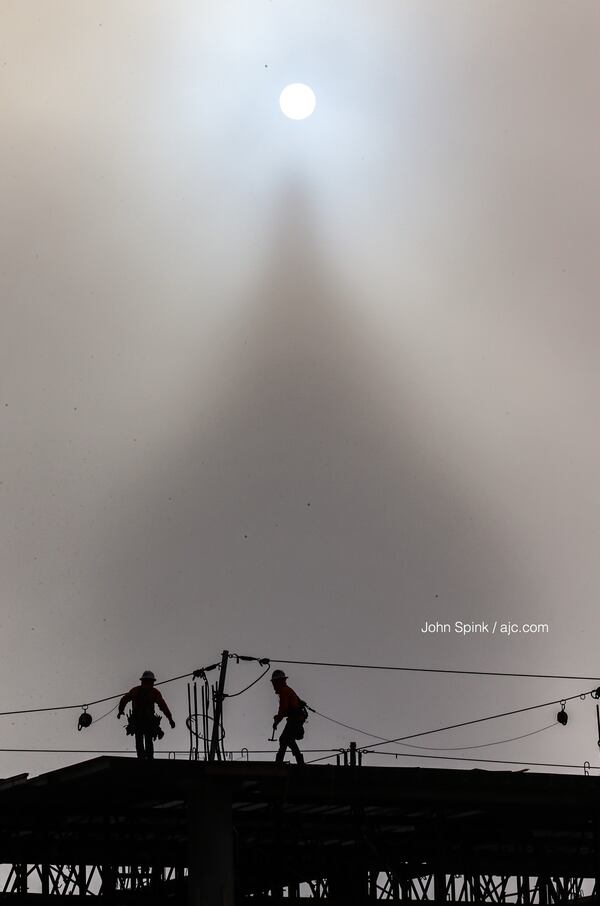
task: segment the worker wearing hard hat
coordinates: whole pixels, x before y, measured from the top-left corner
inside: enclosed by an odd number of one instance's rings
[[[301,700],[292,688],[287,685],[287,677],[282,670],[274,670],[271,679],[275,691],[279,698],[279,712],[274,716],[273,729],[277,727],[282,720],[286,718],[286,724],[279,738],[279,749],[276,756],[276,763],[283,763],[287,748],[292,752],[298,764],[304,764],[304,759],[296,741],[304,737],[304,725],[307,715],[305,703]]]
[[[154,755],[153,741],[157,738],[161,738],[164,734],[160,728],[160,717],[156,715],[154,710],[155,704],[162,711],[169,721],[171,728],[176,728],[170,711],[159,690],[154,687],[156,677],[152,671],[145,670],[140,678],[140,685],[133,688],[122,697],[119,703],[117,718],[121,717],[127,703],[131,702],[132,706],[130,717],[126,730],[128,734],[135,735],[137,757],[143,759],[152,759]]]

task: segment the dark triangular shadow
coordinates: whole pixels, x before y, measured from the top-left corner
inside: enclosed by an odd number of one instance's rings
[[[325,265],[304,191],[296,184],[284,189],[274,219],[273,257],[258,286],[249,290],[237,348],[223,365],[223,386],[215,386],[213,413],[189,412],[190,430],[185,439],[172,438],[172,465],[164,461],[147,490],[147,507],[133,506],[120,537],[102,539],[101,570],[111,575],[112,599],[127,632],[148,620],[148,631],[169,639],[169,651],[179,650],[186,664],[192,647],[211,655],[225,646],[244,646],[252,653],[281,656],[282,650],[339,657],[343,649],[370,651],[376,642],[411,660],[422,640],[417,631],[423,619],[472,619],[489,617],[494,607],[523,593],[524,577],[513,574],[509,539],[503,537],[476,499],[465,497],[442,469],[432,469],[427,430],[419,421],[413,383],[398,381],[392,409],[378,392],[377,350],[361,332]],[[404,423],[401,444],[389,423]],[[138,500],[144,489],[138,485],[130,491]]]

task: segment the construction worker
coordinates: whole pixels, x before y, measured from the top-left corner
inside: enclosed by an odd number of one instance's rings
[[[278,713],[274,716],[273,731],[282,720],[286,718],[286,724],[279,738],[279,749],[276,756],[276,763],[283,763],[287,748],[291,751],[299,765],[304,765],[304,759],[296,740],[304,737],[304,729],[303,725],[307,715],[305,705],[292,688],[287,685],[287,677],[282,670],[273,670],[271,681],[280,703]]]
[[[153,739],[162,738],[163,734],[159,726],[160,718],[155,714],[154,709],[155,703],[165,715],[174,730],[175,724],[170,711],[159,690],[154,687],[156,677],[152,671],[146,669],[140,678],[140,685],[133,688],[122,697],[119,703],[117,718],[120,719],[128,702],[132,703],[131,717],[127,727],[127,733],[135,735],[136,748],[138,759],[154,759]]]

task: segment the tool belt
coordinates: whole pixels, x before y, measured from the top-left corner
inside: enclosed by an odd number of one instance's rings
[[[292,727],[295,739],[302,739],[305,735],[304,724],[308,718],[308,712],[305,703],[301,701],[299,707],[290,710],[288,716],[288,720]]]
[[[157,715],[137,717],[130,711],[128,714],[128,720],[125,729],[127,735],[134,735],[137,733],[147,733],[152,735],[153,740],[164,738],[164,733],[160,727],[161,717]]]

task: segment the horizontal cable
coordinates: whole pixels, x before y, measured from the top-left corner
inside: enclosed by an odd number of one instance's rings
[[[371,670],[452,674],[463,675],[524,678],[553,679],[585,681],[600,681],[598,677],[566,675],[556,675],[491,671],[483,671],[437,668],[410,667],[391,665],[312,661],[269,658],[271,664],[277,664],[345,668]]]
[[[0,712],[0,717],[17,715],[80,709],[84,708],[86,709],[93,706],[121,698],[126,693],[122,692],[114,695],[83,703],[57,706],[14,710]],[[183,674],[155,683],[155,687],[166,684],[185,678],[193,677],[193,671],[188,673]]]
[[[27,753],[54,753],[77,754],[136,754],[136,749],[113,749],[109,750],[89,749],[26,748],[0,748],[0,752]],[[274,748],[267,750],[251,750],[243,748],[239,750],[227,750],[227,754],[238,754],[242,755],[263,754],[268,754],[272,755],[276,754],[278,750]],[[189,756],[189,748],[182,750],[154,750],[154,754],[180,754]],[[308,753],[317,753],[328,752],[335,753],[340,751],[339,748],[314,748],[302,750]]]
[[[543,763],[533,762],[436,755],[413,755],[409,753],[361,750],[364,754],[403,758],[433,759],[479,763],[504,764],[533,767],[569,768],[570,769],[581,770],[583,766],[579,765],[562,763]],[[10,748],[0,748],[0,752],[58,754],[119,754],[136,755],[135,750],[131,749],[111,750],[78,749]],[[309,754],[327,752],[323,758],[330,758],[341,753],[345,750],[335,749],[322,749],[305,749],[304,752]],[[231,754],[247,755],[258,754],[275,754],[277,750],[250,750],[243,749],[239,750],[231,750]],[[182,750],[155,750],[156,755],[189,755],[189,749]],[[600,770],[600,767],[590,765],[588,770]],[[323,759],[314,759],[310,764]]]
[[[347,663],[265,658],[250,658],[262,664],[285,664],[375,670],[431,673],[502,677],[597,681],[598,677],[520,673],[513,673],[493,671],[479,671],[416,667],[407,667],[391,665]],[[124,692],[95,700],[73,704],[10,710],[0,712],[0,717],[78,709],[91,707],[121,698]],[[199,675],[203,672],[218,667],[217,663],[208,667],[178,675],[156,683],[158,686]],[[250,659],[243,656],[238,656],[242,659]]]
[[[445,751],[474,749],[498,745],[522,739],[545,731],[559,725],[555,721],[553,723],[533,731],[518,736],[486,743],[474,745],[451,747],[431,747],[412,744],[398,740],[397,744],[413,748],[420,749]],[[312,712],[329,721],[359,734],[367,736],[381,741],[384,743],[392,742],[387,738],[370,732],[360,728],[354,727],[323,714],[311,708]]]
[[[527,738],[558,727],[558,722],[554,721],[553,723],[521,735],[505,739],[474,745],[447,747],[433,747],[421,746],[409,743],[399,743],[397,744],[416,749],[432,751],[462,751],[471,750],[500,745]]]
[[[564,702],[584,697],[590,692],[575,694],[575,695],[513,710],[483,717],[425,731],[423,731],[396,738],[384,740],[375,744],[370,748],[375,748],[387,743],[389,744],[403,742],[407,740],[476,724],[505,717],[528,712],[555,705],[560,705]]]
[[[401,744],[411,739],[472,725],[492,720],[527,712],[554,705],[559,705],[578,698],[583,699],[590,692],[586,692],[535,705],[483,717],[455,724],[418,732],[401,737],[384,739],[383,737],[373,734],[356,727],[351,726],[321,713],[309,707],[312,712],[332,722],[358,733],[381,740],[370,747],[374,749],[384,744]],[[367,746],[360,746],[357,751],[364,750]]]
[[[375,752],[366,749],[366,754],[380,755],[398,758],[419,758],[436,759],[479,763],[502,764],[531,767],[566,768],[579,770],[583,770],[584,766],[580,764],[554,763],[547,763],[493,759],[464,757],[456,756],[430,755],[420,755],[416,756],[409,753],[402,753],[381,751]],[[587,770],[600,770],[600,766],[586,764]]]

